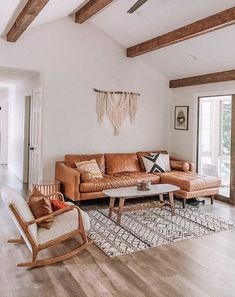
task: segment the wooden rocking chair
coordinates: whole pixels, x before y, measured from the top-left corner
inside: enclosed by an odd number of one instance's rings
[[[15,224],[21,235],[20,239],[12,239],[8,240],[8,243],[23,244],[25,243],[28,247],[32,254],[32,261],[30,262],[20,263],[16,265],[19,267],[36,267],[48,265],[65,260],[75,255],[89,246],[92,242],[87,239],[86,232],[90,227],[89,216],[78,207],[68,202],[68,206],[52,213],[52,214],[36,219],[34,217],[26,200],[21,195],[11,188],[7,187],[1,188],[1,195],[6,206],[9,208],[11,216]],[[38,252],[58,244],[65,240],[77,235],[81,235],[83,242],[83,244],[71,251],[62,255],[39,260],[37,260]],[[38,227],[37,223],[42,222],[53,216],[54,218],[53,224],[49,230],[44,228]],[[58,196],[60,200],[63,200],[63,194],[56,192],[47,196]]]

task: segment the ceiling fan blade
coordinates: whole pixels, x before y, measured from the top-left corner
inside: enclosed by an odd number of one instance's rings
[[[138,9],[144,4],[145,4],[145,2],[149,1],[147,0],[139,0],[126,12],[128,13],[132,13]]]

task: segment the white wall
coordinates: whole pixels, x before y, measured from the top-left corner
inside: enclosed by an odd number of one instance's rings
[[[8,166],[11,171],[23,182],[23,173],[24,167],[23,169],[24,159],[24,128],[25,106],[25,96],[34,88],[38,86],[37,77],[32,77],[18,82],[10,88],[9,87],[10,92],[9,101],[9,128],[8,143],[9,147],[8,152]]]
[[[9,96],[9,89],[6,87],[1,87],[0,85],[0,99],[7,99]]]
[[[62,159],[65,153],[119,152],[143,150],[148,149],[167,149],[169,142],[169,97],[168,80],[138,58],[132,59],[126,58],[124,49],[99,29],[90,23],[79,25],[75,23],[69,18],[65,18],[28,30],[24,33],[21,39],[14,44],[7,43],[2,41],[0,45],[0,65],[11,67],[23,68],[41,72],[41,84],[44,90],[43,136],[44,178],[50,178],[54,177],[54,165],[56,160]],[[120,90],[141,92],[135,125],[130,125],[128,119],[123,126],[119,137],[113,135],[111,124],[107,121],[100,126],[97,122],[95,107],[95,94],[92,89],[95,88],[106,90]]]
[[[171,140],[170,144],[171,148],[171,153],[177,157],[182,159],[191,161],[196,162],[197,138],[197,109],[198,97],[207,96],[220,95],[235,94],[235,81],[230,82],[216,83],[197,86],[187,87],[174,89],[172,90],[171,109]],[[189,105],[189,131],[174,130],[174,108],[178,105]]]
[[[0,114],[0,164],[7,164],[8,156],[8,104],[9,92],[8,88],[0,88],[0,105],[1,109]]]

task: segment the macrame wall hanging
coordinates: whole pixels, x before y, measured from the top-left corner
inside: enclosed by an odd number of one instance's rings
[[[94,90],[96,93],[96,109],[99,123],[102,123],[105,115],[106,114],[112,125],[114,129],[114,135],[118,135],[120,131],[121,126],[128,115],[131,123],[135,120],[137,109],[137,100],[139,95],[141,94],[129,92],[112,92],[102,91],[95,89]]]

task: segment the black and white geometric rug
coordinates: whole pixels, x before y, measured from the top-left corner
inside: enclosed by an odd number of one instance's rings
[[[227,221],[210,213],[189,205],[183,210],[181,202],[176,202],[175,216],[172,216],[170,208],[166,207],[162,208],[153,208],[142,210],[127,212],[122,214],[120,226],[116,224],[116,215],[112,214],[112,219],[108,219],[108,208],[103,209],[91,210],[87,212],[89,214],[91,222],[91,228],[87,234],[101,250],[102,249],[107,255],[111,257],[123,255],[129,253],[134,252],[161,245],[167,244],[178,241],[210,234],[235,228],[235,224],[230,221]]]

